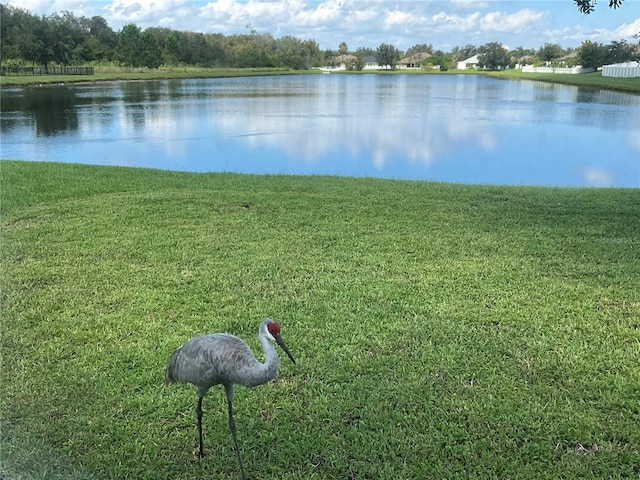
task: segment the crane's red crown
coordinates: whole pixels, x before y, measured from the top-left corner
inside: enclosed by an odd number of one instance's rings
[[[280,327],[278,323],[274,322],[271,322],[267,324],[267,328],[270,334],[274,336],[275,336],[279,335],[280,331]]]

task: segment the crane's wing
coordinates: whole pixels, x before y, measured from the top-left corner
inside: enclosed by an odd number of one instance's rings
[[[214,385],[221,383],[238,383],[242,381],[241,375],[246,370],[259,365],[249,348],[243,341],[234,336],[226,334],[211,334],[192,339],[174,351],[170,358],[165,371],[165,380],[167,384],[177,382],[192,383],[204,391]]]

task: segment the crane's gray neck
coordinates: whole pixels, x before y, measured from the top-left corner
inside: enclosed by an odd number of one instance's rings
[[[279,365],[279,358],[273,343],[266,338],[266,336],[260,335],[260,342],[263,348],[265,355],[265,362],[263,363],[256,361],[257,366],[245,380],[242,384],[245,386],[250,387],[260,385],[269,381],[276,376]]]

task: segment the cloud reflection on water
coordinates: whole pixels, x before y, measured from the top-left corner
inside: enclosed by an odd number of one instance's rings
[[[46,100],[56,89],[37,93],[38,102],[24,103],[24,96],[3,95],[3,156],[15,158],[140,166],[195,171],[234,171],[252,173],[320,174],[424,179],[468,183],[557,185],[640,186],[639,96],[526,81],[508,81],[476,76],[368,75],[319,75],[283,77],[125,83],[63,88],[64,107],[57,113]]]

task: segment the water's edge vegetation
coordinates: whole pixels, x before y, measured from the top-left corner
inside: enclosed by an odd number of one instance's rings
[[[640,473],[640,370],[640,253],[640,189],[563,188],[480,186],[373,179],[215,173],[206,174],[40,162],[2,161],[0,165],[2,335],[0,473],[4,478],[73,479],[239,478],[239,471],[227,425],[224,394],[215,388],[205,402],[207,457],[197,462],[192,451],[197,443],[194,388],[163,385],[163,370],[171,351],[193,335],[224,330],[242,337],[258,352],[257,325],[264,315],[278,319],[297,363],[282,362],[277,380],[255,389],[237,388],[235,406],[239,437],[250,478],[334,479],[339,478],[636,478]]]

